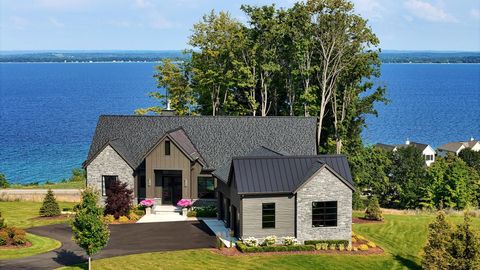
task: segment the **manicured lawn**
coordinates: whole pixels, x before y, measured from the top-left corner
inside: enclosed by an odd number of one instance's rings
[[[196,250],[169,252],[146,253],[98,260],[94,260],[93,269],[231,269],[319,269],[403,269],[420,269],[421,251],[427,237],[427,224],[433,220],[434,215],[416,215],[412,216],[402,215],[385,215],[386,221],[382,224],[354,224],[354,231],[374,241],[386,250],[385,254],[368,256],[358,255],[289,255],[283,256],[279,255],[269,256],[261,255],[229,257],[215,254],[207,250]],[[452,222],[460,223],[463,217],[449,217]],[[480,228],[480,218],[474,218],[474,227]],[[82,269],[84,265],[77,267],[61,268],[63,269]]]
[[[31,234],[27,234],[27,238],[32,244],[32,246],[24,248],[12,249],[0,249],[0,260],[7,259],[15,259],[34,255],[50,251],[57,248],[61,246],[60,242],[51,238],[43,237]]]
[[[15,201],[11,202],[6,202],[0,201],[0,210],[8,226],[13,226],[23,228],[53,224],[66,222],[67,220],[65,218],[53,219],[34,219],[38,216],[39,210],[42,204],[41,202]],[[76,203],[64,202],[59,202],[60,209],[67,207],[72,208]]]
[[[11,189],[61,189],[81,189],[85,188],[85,182],[83,181],[68,181],[66,182],[61,182],[50,184],[29,185],[26,185],[14,184],[9,187]]]

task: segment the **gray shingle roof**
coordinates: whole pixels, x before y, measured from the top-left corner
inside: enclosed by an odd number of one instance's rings
[[[205,165],[205,161],[199,152],[188,137],[182,127],[177,129],[169,132],[168,131],[167,135],[173,142],[177,144],[192,161],[199,160],[200,164]]]
[[[311,156],[292,156],[258,157],[238,157],[233,159],[232,164],[237,189],[239,194],[255,194],[278,193],[293,193],[326,163],[340,178],[346,185],[353,189],[353,181],[347,159],[344,155],[313,155]]]
[[[446,144],[445,144],[438,147],[439,150],[443,150],[451,152],[456,152],[463,146],[465,146],[464,143],[460,142],[451,142]]]
[[[232,157],[244,155],[261,146],[296,155],[307,155],[316,154],[315,129],[317,120],[313,117],[266,117],[190,116],[186,117],[174,116],[138,116],[106,115],[99,118],[87,159],[86,164],[108,143],[115,140],[121,142],[121,147],[125,152],[124,157],[135,169],[143,160],[145,155],[166,133],[175,129],[182,128],[190,140],[207,164],[207,169],[214,169],[230,162]]]
[[[423,152],[429,145],[427,144],[419,143],[415,142],[411,142],[407,145],[408,144],[395,144],[391,145],[387,144],[378,143],[375,145],[376,147],[391,151],[392,150],[396,148],[402,148],[410,146],[412,146],[418,149]]]

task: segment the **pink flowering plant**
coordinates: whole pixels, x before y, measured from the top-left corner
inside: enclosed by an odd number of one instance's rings
[[[150,199],[145,199],[141,201],[140,204],[143,207],[150,207],[154,205],[154,200]]]
[[[192,201],[187,199],[180,199],[182,200],[178,201],[177,206],[184,208],[190,208],[192,205]]]

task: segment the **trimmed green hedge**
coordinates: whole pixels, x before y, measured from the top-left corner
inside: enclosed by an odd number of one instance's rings
[[[307,240],[303,243],[306,245],[311,245],[315,246],[317,244],[323,244],[334,245],[338,246],[340,244],[344,245],[346,248],[349,244],[349,241],[347,240]]]
[[[304,245],[278,246],[272,245],[274,246],[264,246],[248,247],[242,242],[237,240],[236,244],[237,248],[242,252],[247,253],[270,252],[294,251],[314,251],[316,246],[312,245]]]

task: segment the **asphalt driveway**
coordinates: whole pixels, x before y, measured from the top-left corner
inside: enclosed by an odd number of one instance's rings
[[[215,236],[211,230],[201,221],[183,221],[179,222],[146,223],[138,224],[110,225],[111,234],[108,245],[99,253],[92,258],[96,259],[133,254],[160,251],[166,251],[190,249],[215,247]],[[31,228],[26,231],[31,233],[56,239],[62,243],[61,247],[57,249],[46,253],[24,258],[11,260],[4,260],[0,261],[0,269],[52,269],[67,265],[73,265],[86,261],[86,254],[71,240],[72,234],[68,225],[63,224],[44,226]]]

